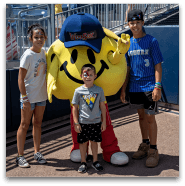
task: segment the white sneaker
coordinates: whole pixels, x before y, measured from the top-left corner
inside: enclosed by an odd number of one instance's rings
[[[24,157],[25,156],[20,156],[16,158],[16,165],[22,168],[26,168],[30,167],[29,163],[28,163]]]
[[[38,161],[38,163],[43,164],[47,163],[47,161],[46,160],[40,152],[36,152],[38,153],[34,154],[34,159]]]

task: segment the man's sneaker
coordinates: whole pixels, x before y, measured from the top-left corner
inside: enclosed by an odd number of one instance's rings
[[[148,145],[145,143],[141,143],[138,149],[138,151],[133,154],[132,158],[135,159],[141,159],[147,156],[149,148],[150,148],[150,147],[149,143]]]
[[[152,168],[157,166],[159,161],[159,157],[158,150],[154,149],[149,149],[148,154],[147,160],[146,161],[146,165],[147,167],[151,167]]]
[[[36,152],[38,153],[34,154],[34,159],[38,161],[38,163],[43,164],[47,163],[47,161],[46,160],[40,152]]]
[[[98,161],[97,161],[93,163],[92,166],[95,170],[100,171],[104,170],[103,169],[103,168]]]
[[[20,156],[16,158],[16,165],[22,168],[26,168],[30,167],[29,163],[28,163],[24,157],[25,156]]]
[[[86,173],[87,171],[87,164],[84,162],[82,162],[78,170],[79,173]]]

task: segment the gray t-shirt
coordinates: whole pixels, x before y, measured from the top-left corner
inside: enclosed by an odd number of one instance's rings
[[[40,53],[36,53],[33,51],[29,49],[27,49],[23,54],[21,57],[20,62],[20,67],[26,69],[27,71],[24,81],[27,95],[30,102],[31,103],[41,102],[47,100],[47,96],[46,79],[47,66],[46,61],[45,51],[43,48]]]
[[[104,93],[102,88],[95,85],[94,84],[91,88],[87,88],[83,85],[75,89],[75,90],[72,102],[72,104],[79,105],[79,122],[85,124],[90,124],[97,123],[101,122],[101,111],[99,106],[100,102],[104,102],[105,100],[105,98]]]

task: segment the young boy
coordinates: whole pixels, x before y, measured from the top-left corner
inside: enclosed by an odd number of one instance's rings
[[[128,12],[128,23],[133,36],[130,40],[130,47],[126,55],[127,65],[127,77],[125,82],[123,85],[120,98],[122,102],[125,102],[125,91],[129,78],[129,96],[131,105],[135,105],[138,110],[139,120],[142,138],[142,142],[139,147],[138,151],[133,154],[133,159],[140,159],[148,156],[146,162],[146,167],[153,167],[157,166],[159,161],[159,157],[156,142],[157,144],[157,124],[155,118],[155,114],[157,111],[157,102],[161,97],[161,85],[162,71],[161,62],[163,62],[163,58],[157,41],[154,37],[143,32],[142,28],[144,24],[142,11],[136,9]]]
[[[89,139],[91,143],[91,148],[93,156],[93,162],[92,166],[95,170],[100,171],[104,170],[98,161],[98,146],[97,142],[101,142],[102,140],[101,136],[101,132],[105,131],[106,127],[106,108],[104,103],[105,99],[104,93],[102,88],[94,85],[94,81],[97,76],[94,65],[87,64],[82,67],[81,72],[81,77],[85,85],[80,86],[75,90],[72,102],[73,106],[73,114],[75,126],[75,131],[78,133],[77,140],[78,141],[81,155],[81,165],[77,171],[84,174],[87,170],[86,158],[87,146]],[[102,117],[102,122],[100,121]]]

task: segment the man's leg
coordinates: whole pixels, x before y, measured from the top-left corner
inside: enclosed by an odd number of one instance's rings
[[[148,127],[147,119],[145,115],[146,115],[145,112],[145,110],[143,109],[138,109],[139,121],[140,128],[142,137],[142,139],[148,139],[149,138]]]
[[[155,115],[151,115],[145,114],[146,115],[147,125],[148,123],[148,128],[150,143],[152,145],[156,145],[157,143],[157,124],[155,119]]]

